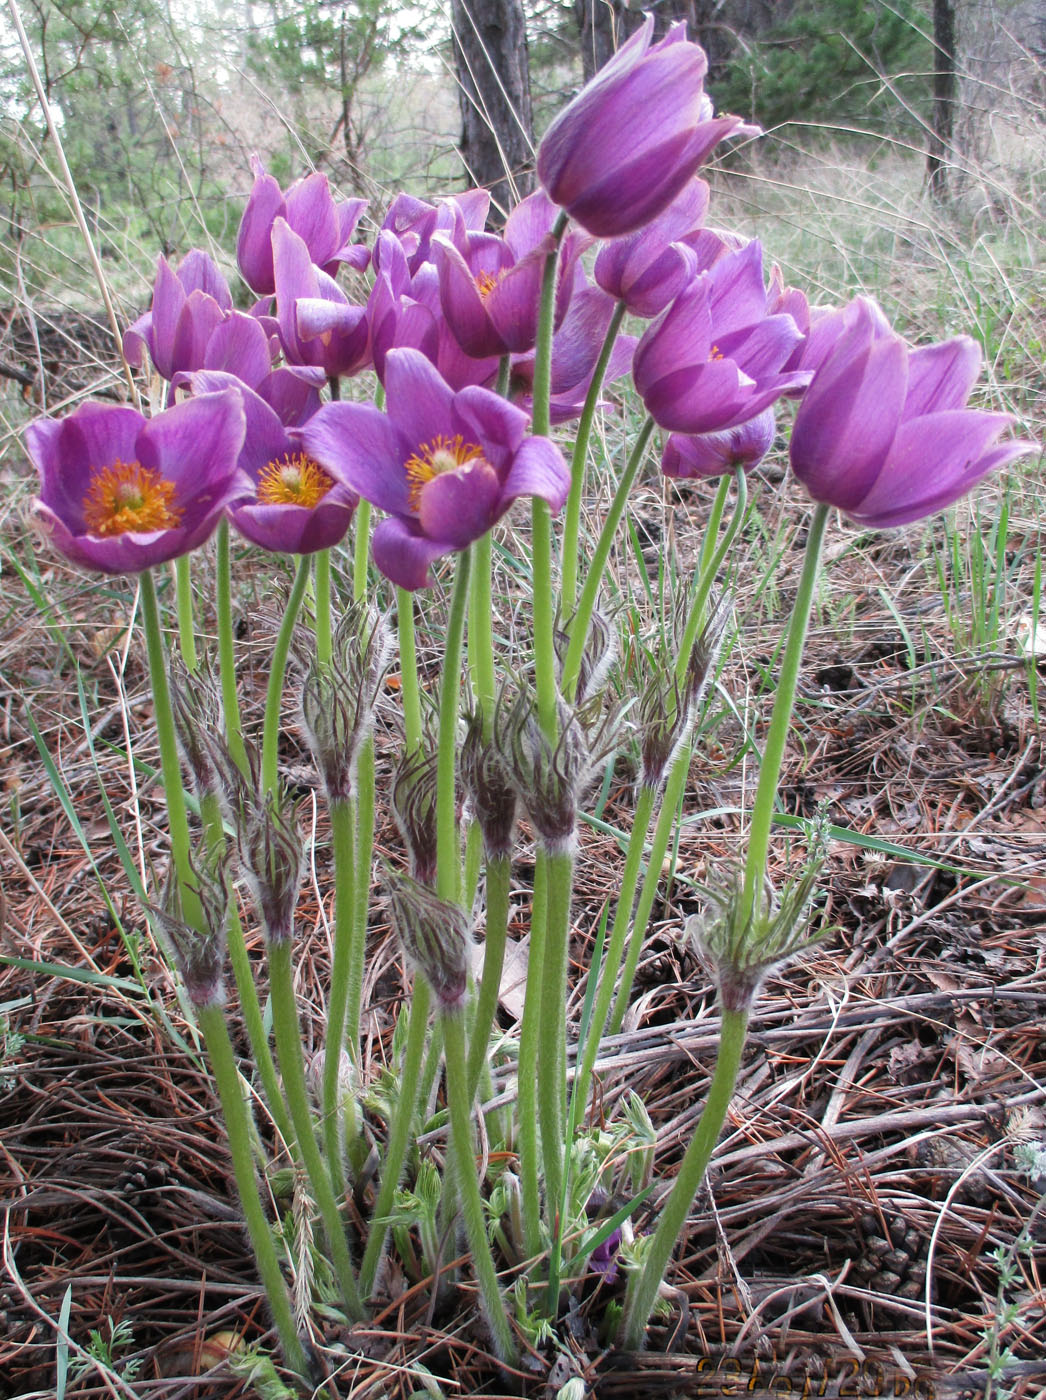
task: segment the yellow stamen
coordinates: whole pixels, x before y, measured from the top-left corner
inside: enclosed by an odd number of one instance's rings
[[[717,345],[713,344],[709,353],[709,361],[720,360],[724,359],[724,355]]]
[[[149,532],[173,528],[179,524],[183,513],[180,507],[174,505],[175,484],[163,478],[157,470],[144,467],[136,461],[128,463],[118,460],[94,473],[83,502],[84,521],[88,532],[94,535],[108,537],[130,532]]]
[[[420,500],[423,487],[436,477],[447,472],[456,470],[469,462],[482,458],[483,454],[482,448],[474,444],[466,444],[461,434],[449,438],[441,434],[419,448],[404,464],[408,482],[408,497],[410,509],[416,513],[420,508]]]
[[[500,278],[498,274],[492,274],[484,271],[479,273],[475,278],[476,285],[482,299],[485,299],[497,285]]]
[[[328,473],[311,457],[299,452],[286,454],[277,460],[270,461],[260,473],[257,491],[257,501],[265,504],[301,506],[312,509],[332,489],[334,482]]]

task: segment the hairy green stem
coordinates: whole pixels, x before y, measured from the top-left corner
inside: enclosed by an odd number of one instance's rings
[[[322,1094],[326,1156],[332,1184],[338,1198],[344,1194],[344,1160],[340,1100],[340,1065],[349,1005],[359,1005],[363,965],[356,946],[355,899],[355,812],[352,800],[336,799],[330,805],[335,892],[333,928],[333,952],[328,1002]]]
[[[344,1038],[355,1063],[359,1063],[359,1046],[363,974],[369,918],[369,900],[371,889],[375,818],[376,784],[374,738],[370,731],[361,746],[356,766],[356,821],[354,899],[353,964]]]
[[[548,859],[541,847],[536,855],[528,959],[528,966],[531,971],[526,980],[518,1053],[517,1094],[517,1121],[525,1248],[530,1258],[536,1258],[542,1251],[538,1089],[538,1064],[541,1035],[541,984],[536,971],[544,962],[547,925],[548,879]]]
[[[315,627],[317,659],[321,667],[329,666],[332,654],[331,583],[331,561],[329,548],[315,552],[314,561]]]
[[[622,300],[615,307],[599,354],[581,415],[576,428],[571,464],[571,486],[565,511],[562,556],[562,573],[560,600],[562,616],[567,619],[573,612],[576,597],[578,569],[578,541],[589,444],[596,411],[607,369],[626,309]]]
[[[566,1100],[566,1012],[568,949],[574,859],[573,848],[544,852],[548,873],[547,923],[543,956],[540,963],[541,999],[538,1097],[542,1152],[545,1174],[545,1194],[549,1217],[550,1236],[555,1236],[559,1229],[558,1214],[563,1170]]]
[[[278,769],[278,748],[281,709],[287,661],[293,632],[300,612],[309,577],[309,556],[299,556],[295,576],[288,598],[284,615],[272,652],[264,715],[261,777],[263,794],[272,796],[276,793]]]
[[[638,435],[606,516],[596,545],[574,617],[569,622],[570,639],[562,671],[561,690],[568,702],[573,701],[589,626],[610,552],[632,487],[645,458],[646,449],[655,426],[653,419],[648,417]]]
[[[233,760],[239,770],[244,776],[248,776],[248,766],[242,732],[242,725],[236,672],[232,604],[230,528],[227,519],[223,518],[219,523],[216,535],[216,608],[220,683],[226,742]]]
[[[190,555],[184,554],[177,557],[174,562],[174,568],[176,587],[176,603],[180,651],[187,670],[191,675],[198,670],[198,658],[196,642],[192,588]]]
[[[653,1237],[646,1243],[642,1266],[629,1279],[619,1337],[623,1350],[638,1351],[642,1344],[646,1326],[674,1249],[683,1229],[725,1121],[739,1071],[749,1016],[749,1012],[724,1009],[716,1064],[704,1110],[679,1168]]]
[[[437,761],[437,893],[445,900],[457,902],[461,893],[461,865],[456,803],[457,728],[461,683],[461,663],[470,584],[471,554],[466,550],[458,555],[455,578],[447,620],[440,697]]]
[[[745,866],[740,917],[742,929],[759,914],[766,869],[771,828],[781,768],[794,705],[798,676],[819,573],[821,552],[830,506],[819,502],[814,509],[808,533],[803,565],[785,645],[769,728],[766,736],[752,812]]]
[[[308,1362],[294,1320],[292,1307],[258,1189],[251,1146],[251,1131],[232,1048],[221,1008],[211,1004],[196,1008],[198,1021],[204,1040],[221,1102],[236,1183],[256,1262],[287,1363],[303,1378],[308,1376]]]
[[[475,1156],[471,1116],[473,1099],[469,1092],[466,1064],[464,1020],[461,1010],[445,1010],[441,1012],[446,1070],[446,1081],[450,1123],[450,1141],[465,1231],[483,1310],[490,1328],[496,1353],[503,1363],[512,1365],[518,1361],[518,1349],[498,1282],[486,1225],[486,1212],[481,1194]]]
[[[305,1079],[304,1060],[293,983],[290,939],[281,938],[269,941],[268,951],[274,1032],[286,1096],[313,1198],[319,1212],[330,1251],[331,1261],[347,1314],[354,1320],[361,1319],[363,1312],[345,1233],[333,1187],[315,1135]]]
[[[361,499],[354,516],[353,591],[354,601],[358,602],[366,597],[368,582],[368,561],[371,509],[370,503]]]
[[[405,737],[405,756],[410,757],[420,750],[422,739],[422,724],[419,681],[417,665],[413,593],[402,588],[397,588],[397,628],[400,658],[400,678]]]
[[[473,1099],[478,1090],[483,1069],[487,1061],[493,1024],[496,1015],[506,948],[511,882],[511,859],[507,854],[486,859],[486,922],[483,969],[476,998],[468,1060],[468,1086]]]
[[[700,557],[697,586],[676,662],[677,682],[683,687],[690,656],[699,630],[705,623],[706,605],[717,574],[742,525],[747,505],[747,478],[743,469],[739,468],[736,474],[736,498],[731,520],[718,547],[713,551],[710,546],[714,544],[722,517],[730,484],[730,478],[724,476],[721,480],[710,517]]]

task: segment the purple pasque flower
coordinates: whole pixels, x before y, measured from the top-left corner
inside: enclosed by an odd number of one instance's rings
[[[541,286],[547,255],[555,249],[551,236],[558,210],[541,190],[518,203],[506,222],[504,236],[468,230],[460,213],[456,217],[452,235],[436,233],[431,240],[432,256],[438,271],[441,306],[446,321],[462,349],[471,357],[483,358],[530,350],[536,341]],[[566,236],[561,245],[555,304],[555,324],[561,322],[569,303],[575,263],[589,240],[576,234]]]
[[[256,178],[242,217],[237,240],[237,261],[244,280],[258,296],[269,296],[276,290],[271,237],[275,221],[281,217],[305,243],[311,261],[332,277],[343,262],[358,270],[365,270],[370,254],[364,245],[350,242],[368,201],[361,199],[335,202],[325,175],[315,173],[295,181],[284,193],[275,178],[267,174],[259,159],[254,155],[250,161]]]
[[[781,371],[802,336],[792,317],[785,313],[767,315],[761,245],[755,240],[737,252],[720,257],[709,270],[699,275],[644,334],[634,355],[633,378],[649,414],[664,428],[693,435],[725,430],[759,415],[785,392],[802,387],[809,378],[803,371]]]
[[[670,205],[657,218],[635,233],[609,240],[601,248],[596,258],[593,273],[596,283],[612,297],[623,302],[630,313],[644,318],[659,315],[707,263],[699,262],[697,245],[708,209],[709,187],[705,181],[695,178],[688,181]]]
[[[353,304],[329,275],[313,264],[305,241],[293,231],[284,218],[276,218],[272,231],[278,326],[285,355],[290,364],[320,368],[328,378],[353,375],[371,362],[369,326],[365,307]]]
[[[538,148],[537,175],[553,201],[595,237],[618,237],[642,227],[667,208],[717,143],[741,127],[740,117],[713,117],[703,86],[708,60],[700,46],[685,41],[686,23],[677,24],[658,44],[651,45],[654,21],[652,15],[554,120]]]
[[[202,370],[191,380],[196,394],[232,389],[240,395],[245,417],[245,438],[237,461],[244,477],[244,491],[227,506],[228,518],[241,535],[264,549],[282,553],[307,554],[334,546],[346,535],[359,498],[343,484],[336,481],[302,449],[300,430],[287,428],[276,406],[229,374]]]
[[[522,410],[481,386],[454,392],[420,351],[394,348],[385,358],[386,413],[371,405],[336,402],[325,405],[302,430],[304,449],[331,474],[390,516],[374,530],[373,549],[376,564],[393,583],[412,591],[430,582],[429,567],[437,557],[463,549],[484,535],[520,496],[539,496],[558,512],[569,491],[569,471],[560,451],[548,438],[527,436],[529,418]]]
[[[146,351],[158,375],[170,382],[179,371],[191,371],[202,367],[211,338],[232,311],[232,297],[225,279],[211,258],[201,250],[193,250],[183,259],[176,272],[162,255],[158,260],[151,309],[132,324],[123,336],[124,354],[131,365],[141,367]]]
[[[452,233],[459,217],[467,231],[479,232],[484,228],[490,204],[490,192],[482,188],[472,188],[458,195],[445,197],[436,206],[403,193],[397,195],[390,203],[380,232],[394,235],[401,248],[412,276],[424,262],[430,261],[432,235],[437,232]],[[374,254],[375,271],[381,269],[381,251],[376,243]]]
[[[552,424],[560,424],[581,417],[597,363],[614,311],[614,300],[598,287],[589,285],[579,265],[575,275],[575,288],[567,313],[552,341],[550,415]],[[513,399],[530,412],[535,356],[532,351],[525,355],[513,357],[511,368],[511,392]],[[628,373],[637,342],[635,337],[617,334],[603,380],[606,385]]]
[[[245,489],[237,464],[246,428],[240,395],[228,390],[181,402],[149,419],[125,406],[86,404],[62,420],[41,419],[26,428],[27,448],[41,476],[40,491],[33,508],[59,550],[76,563],[112,574],[138,572],[192,551],[210,536],[227,504]]]
[[[828,346],[801,403],[792,432],[790,454],[793,471],[813,499],[836,507],[858,523],[873,528],[900,526],[942,510],[972,489],[984,476],[1035,449],[1032,443],[997,440],[1014,421],[1011,415],[968,409],[966,404],[980,370],[981,354],[976,342],[964,336],[926,347],[911,348],[889,325],[876,303],[859,296],[847,307],[823,319],[822,342]]]
[[[749,472],[761,461],[772,445],[775,433],[775,415],[772,407],[730,429],[703,435],[670,434],[664,446],[661,466],[664,474],[674,479],[715,478],[732,474],[739,468]]]

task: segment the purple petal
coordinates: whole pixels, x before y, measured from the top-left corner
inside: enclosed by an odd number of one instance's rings
[[[265,173],[260,163],[254,160],[256,178],[241,220],[237,241],[237,262],[244,280],[258,296],[271,295],[275,290],[271,236],[274,220],[286,212],[281,189],[275,178]]]
[[[257,319],[240,312],[233,312],[215,327],[206,344],[203,360],[203,368],[225,371],[238,377],[251,387],[256,387],[272,370],[272,358],[269,339],[264,328]]]
[[[766,292],[762,268],[762,247],[758,240],[754,240],[740,250],[717,260],[708,273],[708,287],[714,334],[716,338],[754,323],[766,315]]]
[[[454,432],[461,431],[466,440],[473,439],[482,447],[487,460],[501,475],[523,441],[529,425],[528,415],[521,409],[498,395],[482,387],[470,387],[459,392],[454,399]]]
[[[551,232],[558,214],[557,207],[543,190],[538,190],[516,205],[506,222],[503,238],[517,261],[542,243]]]
[[[961,336],[949,341],[912,350],[909,355],[908,391],[902,416],[904,422],[929,413],[964,408],[980,372],[981,364],[981,348],[969,337]]]
[[[789,315],[765,316],[756,323],[737,331],[716,337],[716,346],[723,359],[733,359],[744,373],[755,379],[759,379],[780,369],[802,338],[797,326]]]
[[[406,449],[388,416],[371,404],[328,403],[309,420],[302,431],[302,442],[307,453],[333,476],[379,509],[395,514],[406,514],[410,509],[407,482],[403,465],[412,448]]]
[[[455,470],[442,473],[426,483],[420,493],[418,516],[419,526],[425,535],[455,549],[463,549],[486,533],[497,518],[501,494],[500,483],[495,469],[485,460],[478,459]]]
[[[539,436],[527,438],[520,448],[503,482],[502,499],[504,507],[522,496],[537,497],[546,501],[555,514],[562,509],[570,490],[570,471],[561,451],[549,438]]]
[[[432,364],[418,351],[405,348],[392,350],[386,358],[386,390],[388,415],[413,450],[431,442],[437,435],[448,433],[452,419],[454,394]]]
[[[230,521],[245,538],[267,550],[284,553],[307,554],[332,547],[343,539],[351,523],[358,499],[344,487],[336,486],[314,507],[263,504],[254,502],[232,505],[228,511]]]
[[[314,173],[295,182],[287,191],[285,197],[286,212],[285,217],[289,226],[305,242],[312,262],[320,266],[332,258],[342,242],[333,200],[326,175]]]
[[[230,312],[232,308],[232,298],[226,279],[209,255],[197,248],[188,253],[179,266],[177,275],[187,295],[195,291],[199,291],[216,302],[223,312]]]
[[[67,523],[75,534],[83,531],[83,499],[95,472],[118,461],[129,464],[137,460],[137,439],[146,420],[134,410],[118,406],[86,404],[65,420],[39,419],[24,430],[27,449],[41,477],[39,500]]]
[[[188,515],[190,503],[224,490],[235,470],[245,433],[245,416],[240,392],[227,390],[223,392],[201,395],[178,404],[146,422],[138,438],[138,459],[143,466],[157,470],[164,479],[176,483],[178,500]]]
[[[506,353],[508,348],[492,323],[472,271],[457,248],[447,238],[437,235],[432,239],[431,250],[439,275],[440,303],[450,329],[463,350],[469,355],[482,357]]]
[[[187,300],[185,289],[171,268],[166,259],[161,256],[158,260],[152,303],[152,320],[150,350],[156,370],[164,379],[169,379],[176,369],[186,367],[175,363],[174,348],[181,315]]]
[[[433,582],[429,570],[434,560],[451,551],[447,543],[432,540],[419,533],[413,523],[395,516],[378,523],[372,539],[372,552],[375,563],[382,573],[397,586],[412,591],[429,585]]]

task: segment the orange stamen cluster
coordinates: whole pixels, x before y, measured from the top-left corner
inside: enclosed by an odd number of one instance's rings
[[[484,271],[476,275],[475,282],[481,298],[484,300],[497,285],[499,280],[499,275],[489,273]]]
[[[118,460],[94,473],[83,502],[84,521],[88,533],[108,538],[130,532],[150,532],[174,528],[181,522],[182,510],[174,504],[176,485],[165,479],[154,469],[143,467],[137,460],[128,463]]]
[[[710,350],[708,358],[710,361],[720,360],[725,359],[723,353],[716,344],[713,344]]]
[[[259,475],[257,499],[260,504],[293,505],[312,509],[332,489],[334,482],[328,473],[311,457],[299,452],[286,454],[280,458],[269,462]]]
[[[474,444],[466,444],[460,433],[451,438],[439,434],[430,442],[423,445],[404,463],[408,482],[408,497],[410,509],[415,512],[419,510],[422,489],[427,483],[443,473],[456,470],[467,463],[483,457],[482,448]]]

